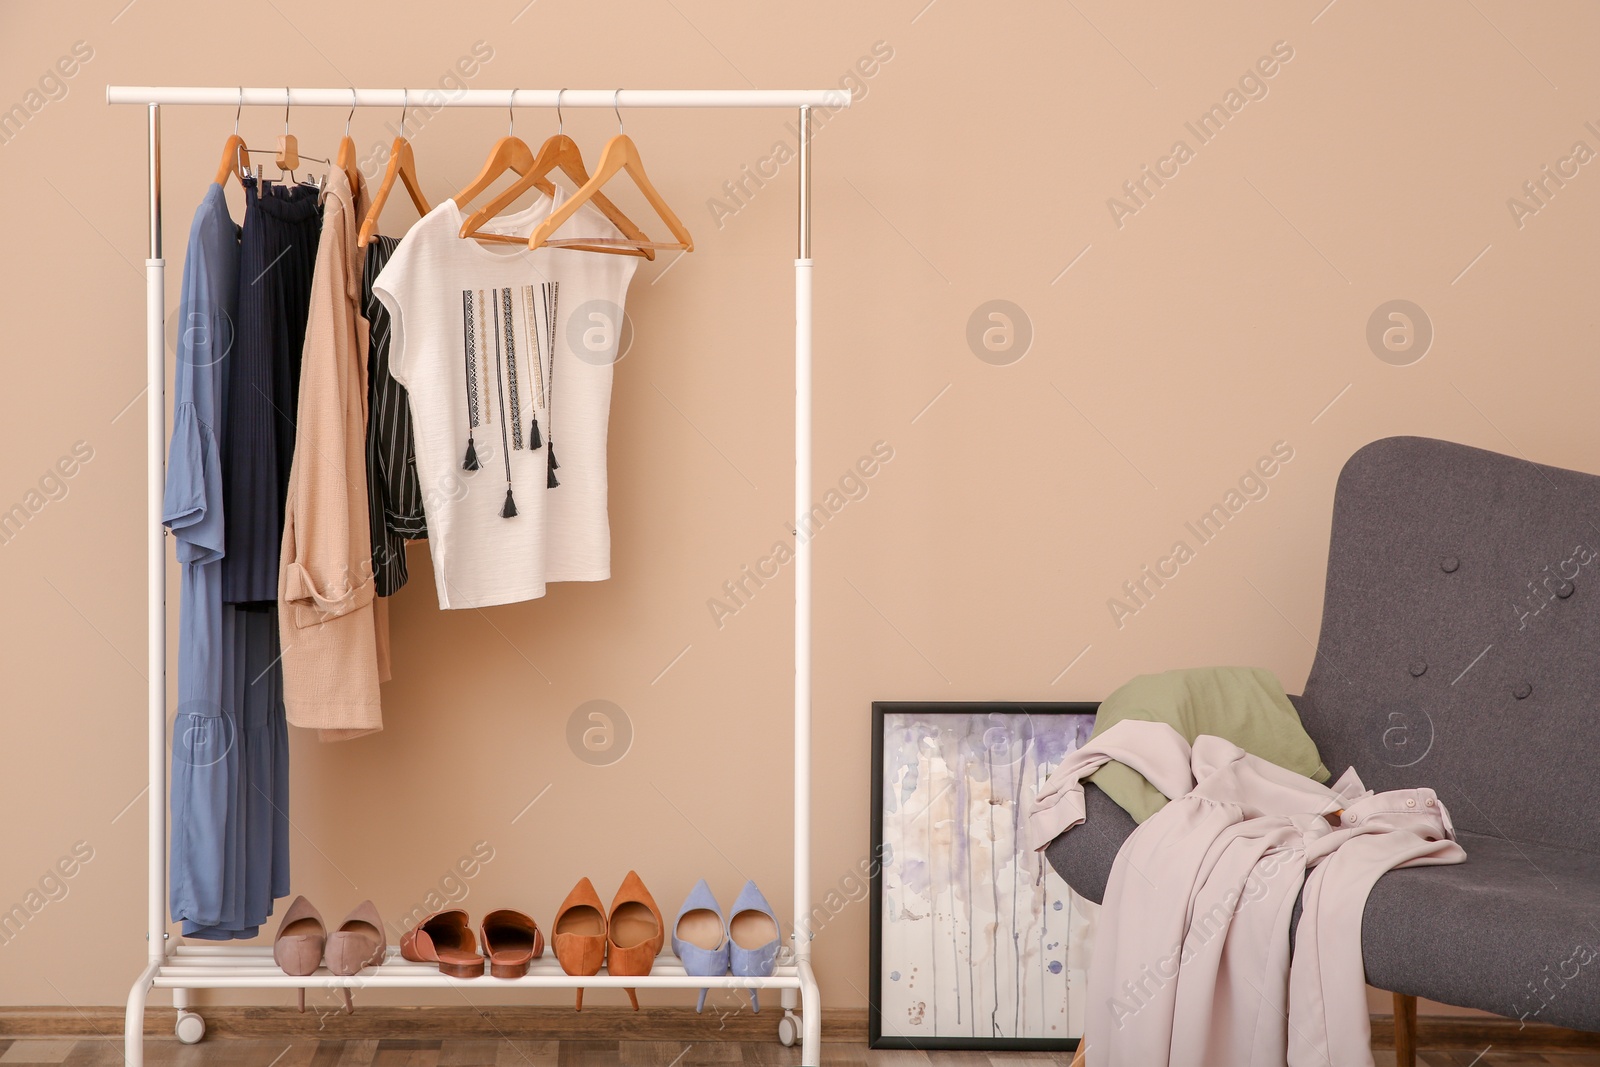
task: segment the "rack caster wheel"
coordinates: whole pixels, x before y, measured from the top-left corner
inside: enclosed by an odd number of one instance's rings
[[[185,1010],[178,1013],[175,1028],[175,1034],[180,1043],[191,1045],[200,1042],[205,1034],[206,1026],[203,1017],[196,1013]]]
[[[778,1025],[778,1038],[783,1047],[793,1047],[798,1041],[800,1030],[800,1018],[792,1012],[786,1010]]]

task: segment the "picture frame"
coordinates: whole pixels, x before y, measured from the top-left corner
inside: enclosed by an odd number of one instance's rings
[[[872,707],[871,835],[868,1042],[872,1049],[1032,1051],[1074,1051],[1079,1043],[1086,973],[1081,949],[1092,927],[1095,906],[1077,897],[1040,854],[1027,848],[1027,807],[1052,768],[1091,734],[1098,702],[956,702],[874,701]]]

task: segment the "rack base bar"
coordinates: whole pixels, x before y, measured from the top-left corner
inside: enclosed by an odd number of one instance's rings
[[[143,1039],[145,1008],[153,980],[162,966],[161,959],[150,960],[131,988],[126,1007],[124,1037],[124,1058],[126,1067],[143,1067]]]

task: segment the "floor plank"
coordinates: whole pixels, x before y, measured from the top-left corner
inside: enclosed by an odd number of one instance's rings
[[[344,1041],[320,1040],[316,1042],[316,1048],[308,1067],[337,1067],[338,1062],[341,1055]]]
[[[441,1044],[437,1067],[494,1067],[500,1042],[486,1039],[446,1039]]]
[[[823,1043],[821,1062],[822,1067],[870,1067],[878,1067],[879,1060],[868,1058],[874,1055],[863,1046],[852,1043]]]
[[[692,1042],[680,1041],[628,1041],[619,1042],[617,1063],[623,1067],[665,1067],[670,1064],[676,1067],[701,1067],[705,1065],[737,1064],[743,1062],[741,1042],[711,1041]]]
[[[53,1040],[23,1039],[12,1042],[10,1046],[0,1057],[0,1064],[60,1064],[71,1051],[75,1041],[71,1040]]]
[[[369,1039],[342,1041],[342,1050],[335,1067],[371,1067],[379,1044],[378,1040]]]
[[[104,1040],[91,1039],[76,1041],[71,1052],[61,1062],[60,1067],[123,1067],[123,1052],[122,1043],[118,1040]]]
[[[518,1039],[496,1041],[497,1051],[494,1067],[558,1067],[559,1042],[548,1040],[526,1040]]]
[[[558,1067],[617,1067],[619,1060],[618,1041],[582,1040],[567,1040],[558,1042]]]
[[[209,1039],[188,1047],[171,1038],[150,1038],[145,1042],[148,1067],[721,1067],[738,1063],[766,1067],[794,1067],[801,1061],[798,1047],[784,1048],[774,1040],[758,1042],[719,1041],[418,1039],[399,1037],[344,1041],[322,1040]],[[870,1050],[860,1041],[833,1041],[823,1043],[823,1067],[1067,1067],[1070,1053]],[[0,1067],[122,1067],[121,1038],[43,1039],[0,1039]],[[1600,1051],[1522,1052],[1491,1049],[1420,1050],[1418,1060],[1425,1067],[1600,1067]],[[1393,1052],[1374,1052],[1375,1067],[1394,1067]]]

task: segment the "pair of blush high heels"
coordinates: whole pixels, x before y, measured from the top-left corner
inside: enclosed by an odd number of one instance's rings
[[[532,918],[522,913],[507,909],[496,910],[485,916],[481,923],[482,953],[466,912],[458,909],[438,912],[428,916],[401,936],[401,956],[409,961],[437,963],[442,974],[458,978],[482,977],[486,960],[492,977],[515,980],[527,974],[532,960],[542,956],[545,946],[543,935]]]
[[[680,910],[673,928],[672,946],[688,974],[698,976],[722,976],[730,973],[742,977],[770,977],[774,972],[779,945],[779,926],[772,908],[753,881],[747,881],[736,899],[729,918],[725,920],[714,895],[703,878],[694,886]],[[759,1012],[757,990],[752,986],[748,989],[753,1011]],[[701,988],[696,1010],[702,1012],[708,989]]]
[[[655,958],[665,942],[664,923],[658,906],[638,875],[630,869],[616,893],[608,913],[605,909],[589,878],[581,879],[561,904],[552,927],[552,947],[565,974],[576,976],[593,976],[605,965],[610,975],[645,976],[651,973]],[[639,1009],[635,988],[625,988],[634,1011]],[[576,1010],[582,1011],[583,987],[576,990]]]
[[[382,963],[387,949],[387,940],[382,922],[371,900],[361,902],[334,931],[329,932],[318,910],[303,896],[297,896],[283,916],[273,942],[273,959],[285,973],[295,976],[310,976],[323,962],[334,975],[353,976],[364,968]],[[346,1010],[354,1012],[350,988],[343,987]],[[298,989],[298,1008],[305,1011],[305,989]]]

